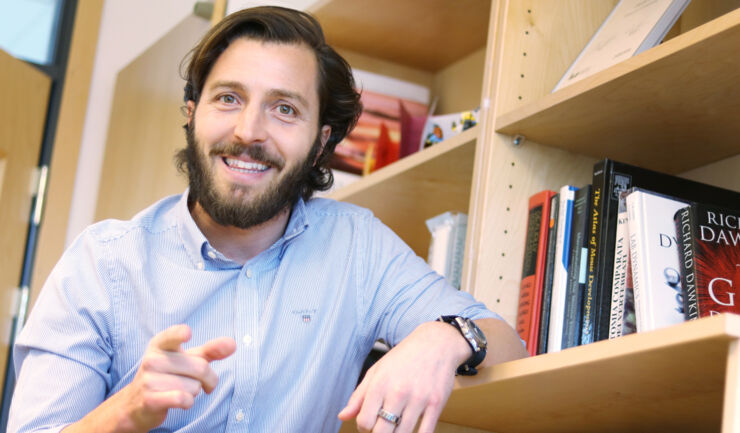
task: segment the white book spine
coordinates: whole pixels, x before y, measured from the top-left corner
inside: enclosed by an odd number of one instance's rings
[[[628,214],[625,207],[625,210],[620,209],[617,220],[615,243],[611,306],[610,313],[609,338],[612,339],[622,336],[623,326],[625,293],[627,284],[626,278],[629,255],[629,245]]]
[[[684,320],[680,295],[680,284],[678,276],[679,263],[678,252],[675,240],[675,228],[673,218],[676,211],[686,206],[685,202],[639,190],[627,195],[628,224],[635,304],[637,332],[644,332],[679,323]]]
[[[556,257],[553,275],[552,292],[550,311],[550,320],[548,332],[548,353],[562,350],[563,328],[565,317],[565,300],[570,249],[569,245],[573,211],[575,192],[576,188],[572,186],[563,186],[559,192],[558,226],[555,257]]]

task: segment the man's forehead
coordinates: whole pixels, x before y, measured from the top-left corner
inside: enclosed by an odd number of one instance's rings
[[[277,90],[291,93],[298,93],[302,89],[302,84],[310,85],[318,97],[319,79],[318,61],[314,50],[304,42],[284,42],[264,40],[247,37],[240,37],[231,42],[215,60],[204,82],[204,90],[228,83],[234,88],[247,73],[257,73],[265,81],[283,82],[284,88]]]

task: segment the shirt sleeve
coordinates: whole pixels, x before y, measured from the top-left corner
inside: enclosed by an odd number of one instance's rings
[[[113,353],[113,327],[112,302],[107,292],[105,252],[89,233],[84,233],[68,249],[51,273],[14,347],[14,363],[17,380],[11,405],[8,432],[56,432],[79,420],[102,402],[111,388],[110,366]]]
[[[436,320],[440,315],[458,315],[473,319],[491,318],[502,319],[499,315],[487,309],[483,303],[478,302],[468,293],[455,289],[441,276],[432,270],[424,260],[416,255],[400,238],[376,218],[372,217],[364,251],[365,257],[360,262],[366,266],[361,274],[361,288],[367,309],[365,324],[368,334],[375,339],[381,338],[392,346],[397,344],[423,322]]]

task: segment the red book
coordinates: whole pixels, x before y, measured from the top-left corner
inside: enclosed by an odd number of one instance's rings
[[[679,248],[680,270],[684,309],[684,314],[687,320],[693,320],[702,317],[724,313],[733,313],[740,314],[740,301],[737,297],[740,293],[740,210],[735,210],[700,204],[693,204],[679,210],[674,217]]]
[[[531,196],[529,200],[529,209],[522,275],[520,286],[519,302],[516,327],[519,336],[525,341],[528,352],[532,355],[536,354],[538,346],[539,323],[541,312],[541,299],[544,280],[549,217],[551,197],[555,194],[553,191],[545,190]]]

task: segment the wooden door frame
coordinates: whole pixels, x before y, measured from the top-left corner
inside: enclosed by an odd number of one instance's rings
[[[49,169],[49,173],[44,210],[41,220],[31,281],[31,290],[29,307],[32,307],[44,282],[64,251],[72,198],[85,119],[103,6],[103,0],[78,0],[61,104]]]

